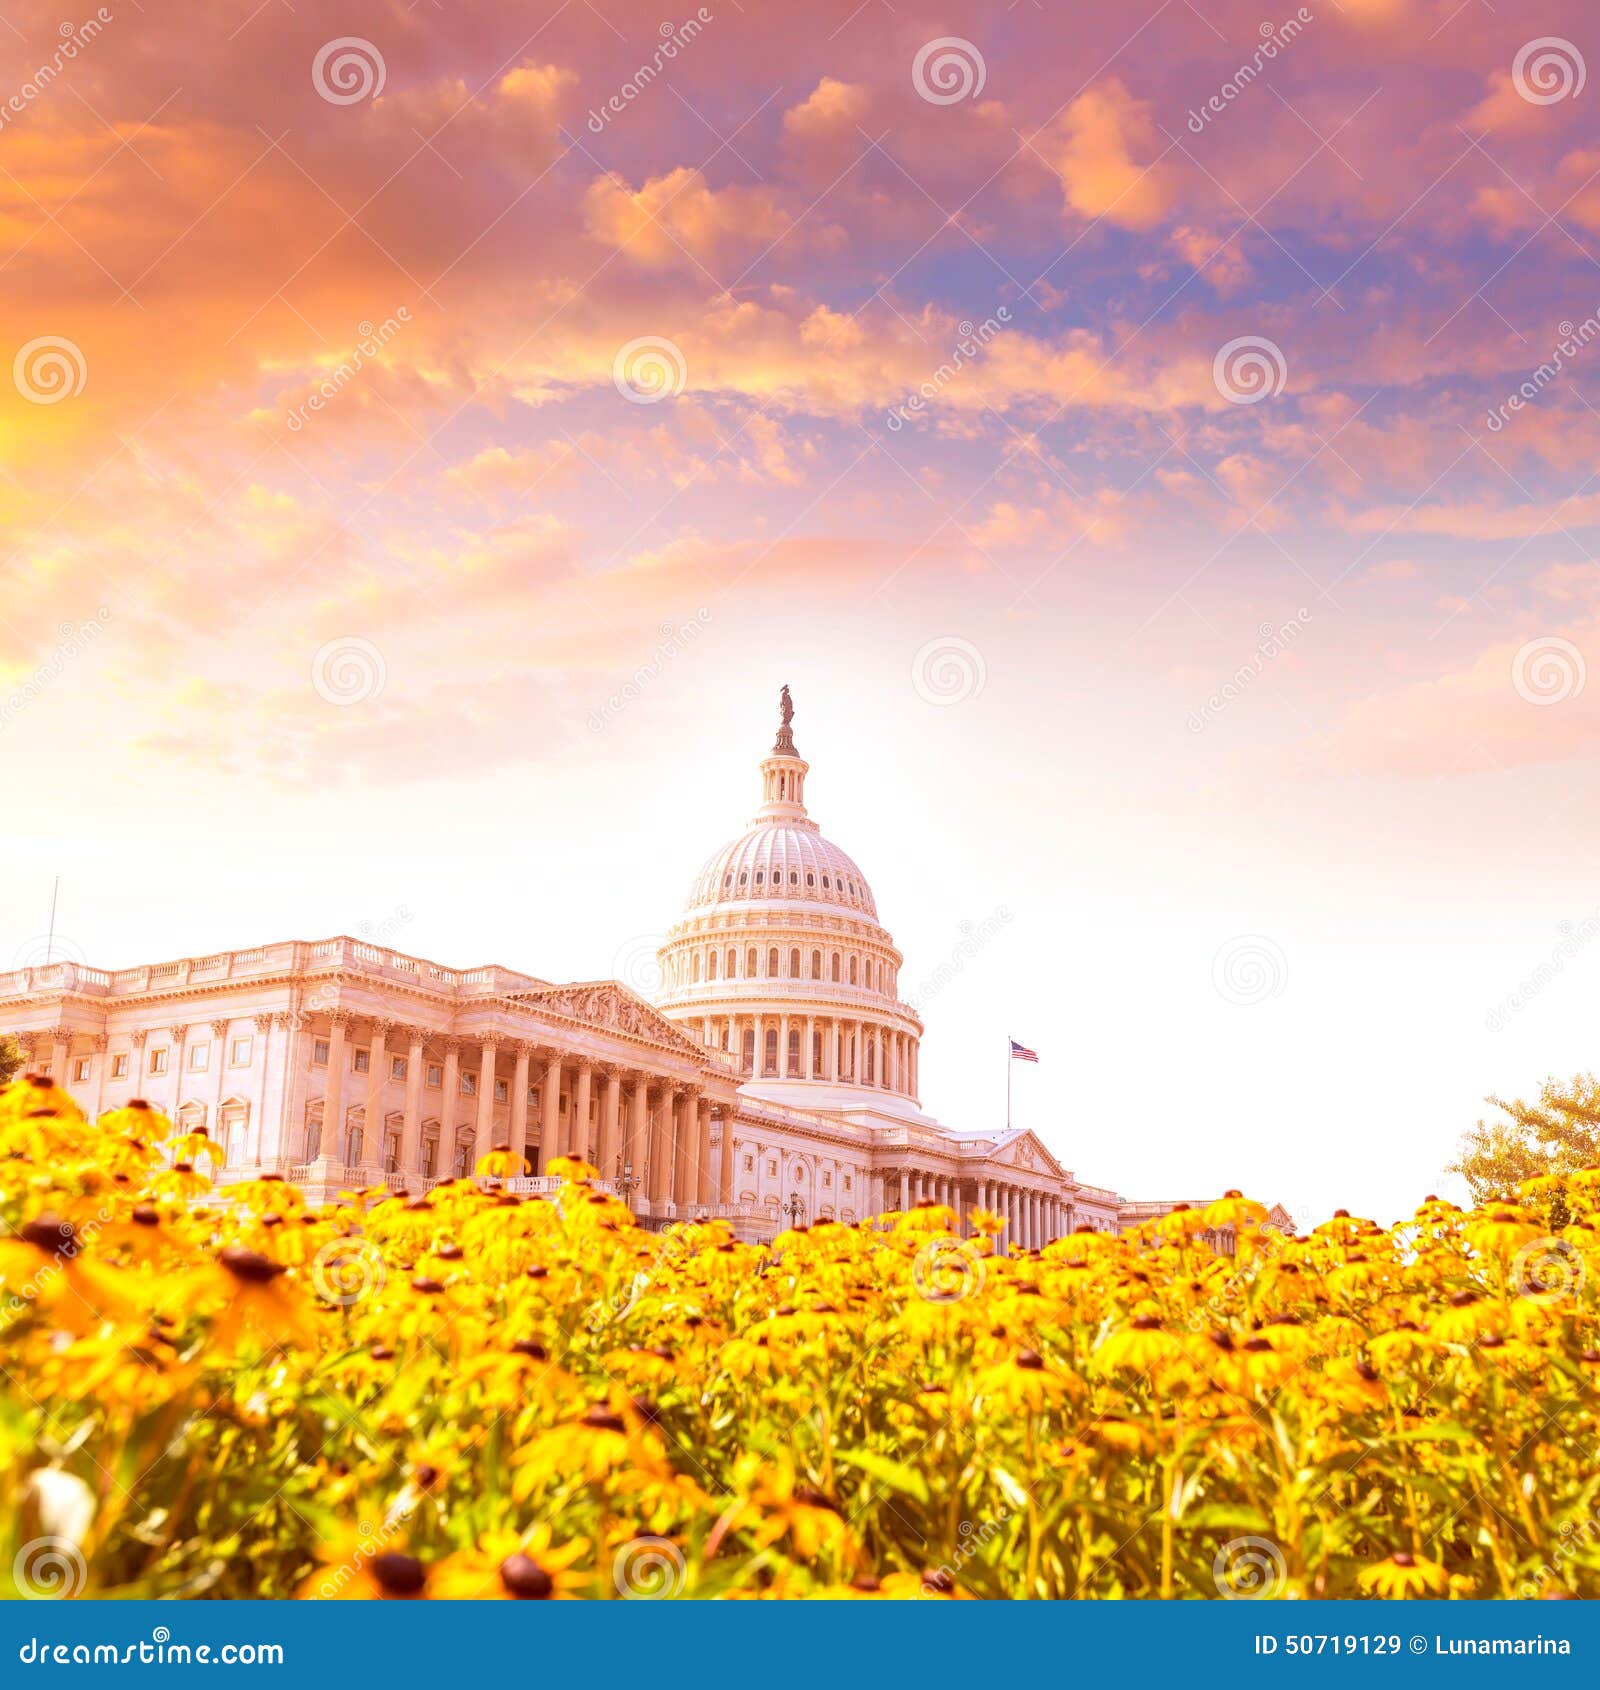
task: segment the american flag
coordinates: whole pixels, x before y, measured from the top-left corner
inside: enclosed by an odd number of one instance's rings
[[[1039,1059],[1037,1052],[1011,1039],[1010,1044],[1010,1059],[1038,1063]]]

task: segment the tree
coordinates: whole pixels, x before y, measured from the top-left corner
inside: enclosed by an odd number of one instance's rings
[[[23,1058],[21,1049],[16,1040],[8,1035],[0,1035],[0,1086],[5,1085],[22,1065]]]
[[[1543,1084],[1536,1103],[1490,1097],[1485,1100],[1501,1112],[1502,1118],[1479,1122],[1463,1136],[1458,1157],[1446,1170],[1464,1176],[1476,1202],[1514,1192],[1521,1181],[1544,1173],[1569,1173],[1600,1162],[1600,1080],[1587,1072],[1565,1082],[1552,1077]]]

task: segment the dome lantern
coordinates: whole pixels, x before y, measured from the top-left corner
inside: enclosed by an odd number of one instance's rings
[[[804,780],[809,767],[796,748],[791,724],[795,713],[789,689],[785,683],[780,694],[780,724],[772,750],[761,765],[763,784],[763,804],[756,818],[757,822],[773,821],[806,822],[807,816],[804,801]]]

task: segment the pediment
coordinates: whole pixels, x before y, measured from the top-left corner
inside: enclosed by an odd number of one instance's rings
[[[1065,1171],[1060,1163],[1033,1133],[1019,1129],[1010,1140],[1004,1141],[997,1147],[993,1160],[1004,1165],[1013,1166],[1022,1170],[1062,1177]]]
[[[615,981],[601,981],[518,991],[512,995],[517,1001],[573,1019],[600,1030],[615,1031],[663,1044],[704,1064],[709,1051],[660,1012]]]

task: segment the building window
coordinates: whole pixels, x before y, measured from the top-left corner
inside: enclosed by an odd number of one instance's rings
[[[717,968],[718,960],[717,953],[713,950],[708,954],[707,963],[707,978],[714,981],[717,977]]]
[[[435,1178],[436,1162],[438,1145],[436,1139],[429,1138],[423,1141],[421,1149],[421,1170],[424,1178]]]
[[[754,1166],[754,1157],[750,1154],[746,1154],[743,1159],[744,1172],[753,1172]]]
[[[426,1068],[426,1083],[428,1087],[437,1089],[442,1087],[442,1065],[430,1063]]]
[[[769,1177],[777,1174],[777,1164],[775,1159],[769,1159],[767,1166],[767,1170]]]
[[[509,1086],[507,1081],[502,1079],[496,1079],[494,1083],[494,1101],[502,1103],[507,1102],[509,1097]]]
[[[74,1081],[83,1082],[88,1080],[90,1076],[90,1058],[78,1058],[74,1064]]]
[[[478,1077],[476,1071],[461,1071],[459,1078],[461,1095],[472,1096],[476,1095]]]
[[[855,986],[858,982],[858,970],[857,959],[853,954],[849,961],[849,983]]]
[[[843,1188],[846,1193],[852,1191],[852,1176],[847,1172],[843,1177]]]
[[[779,952],[777,947],[770,947],[768,955],[768,978],[775,978],[779,977]]]
[[[390,1079],[394,1081],[403,1081],[407,1078],[408,1067],[407,1058],[395,1056],[390,1058]]]
[[[790,977],[798,980],[801,976],[801,954],[799,948],[793,948],[790,953],[789,968]]]
[[[823,1067],[824,1035],[820,1032],[813,1034],[812,1047],[812,1066],[811,1071],[814,1076],[822,1076]]]
[[[778,1072],[778,1029],[773,1027],[765,1030],[764,1044],[762,1060],[763,1064],[762,1073],[767,1076],[776,1076]]]
[[[322,1039],[316,1039],[314,1043],[313,1065],[326,1065],[328,1061],[330,1048],[329,1041]]]
[[[811,979],[819,981],[822,977],[822,955],[820,950],[813,950],[811,954]]]
[[[125,1053],[118,1053],[112,1057],[112,1079],[126,1079],[129,1071],[129,1056]]]
[[[209,1042],[201,1042],[190,1047],[188,1065],[191,1072],[203,1072],[209,1067]]]
[[[371,1064],[371,1053],[369,1048],[358,1048],[353,1051],[353,1070],[358,1073],[369,1073]]]
[[[822,1186],[825,1188],[831,1188],[831,1172],[826,1170],[822,1173]]]
[[[169,1053],[165,1047],[150,1051],[149,1072],[153,1075],[163,1075],[167,1072]]]
[[[234,1067],[246,1067],[250,1065],[253,1053],[252,1040],[248,1037],[240,1037],[231,1040],[229,1059],[230,1065]]]
[[[791,1076],[798,1076],[800,1072],[801,1042],[801,1031],[797,1028],[791,1028],[789,1035],[786,1056],[787,1073]]]
[[[746,958],[746,976],[752,978],[756,977],[758,971],[756,947],[748,947]]]

